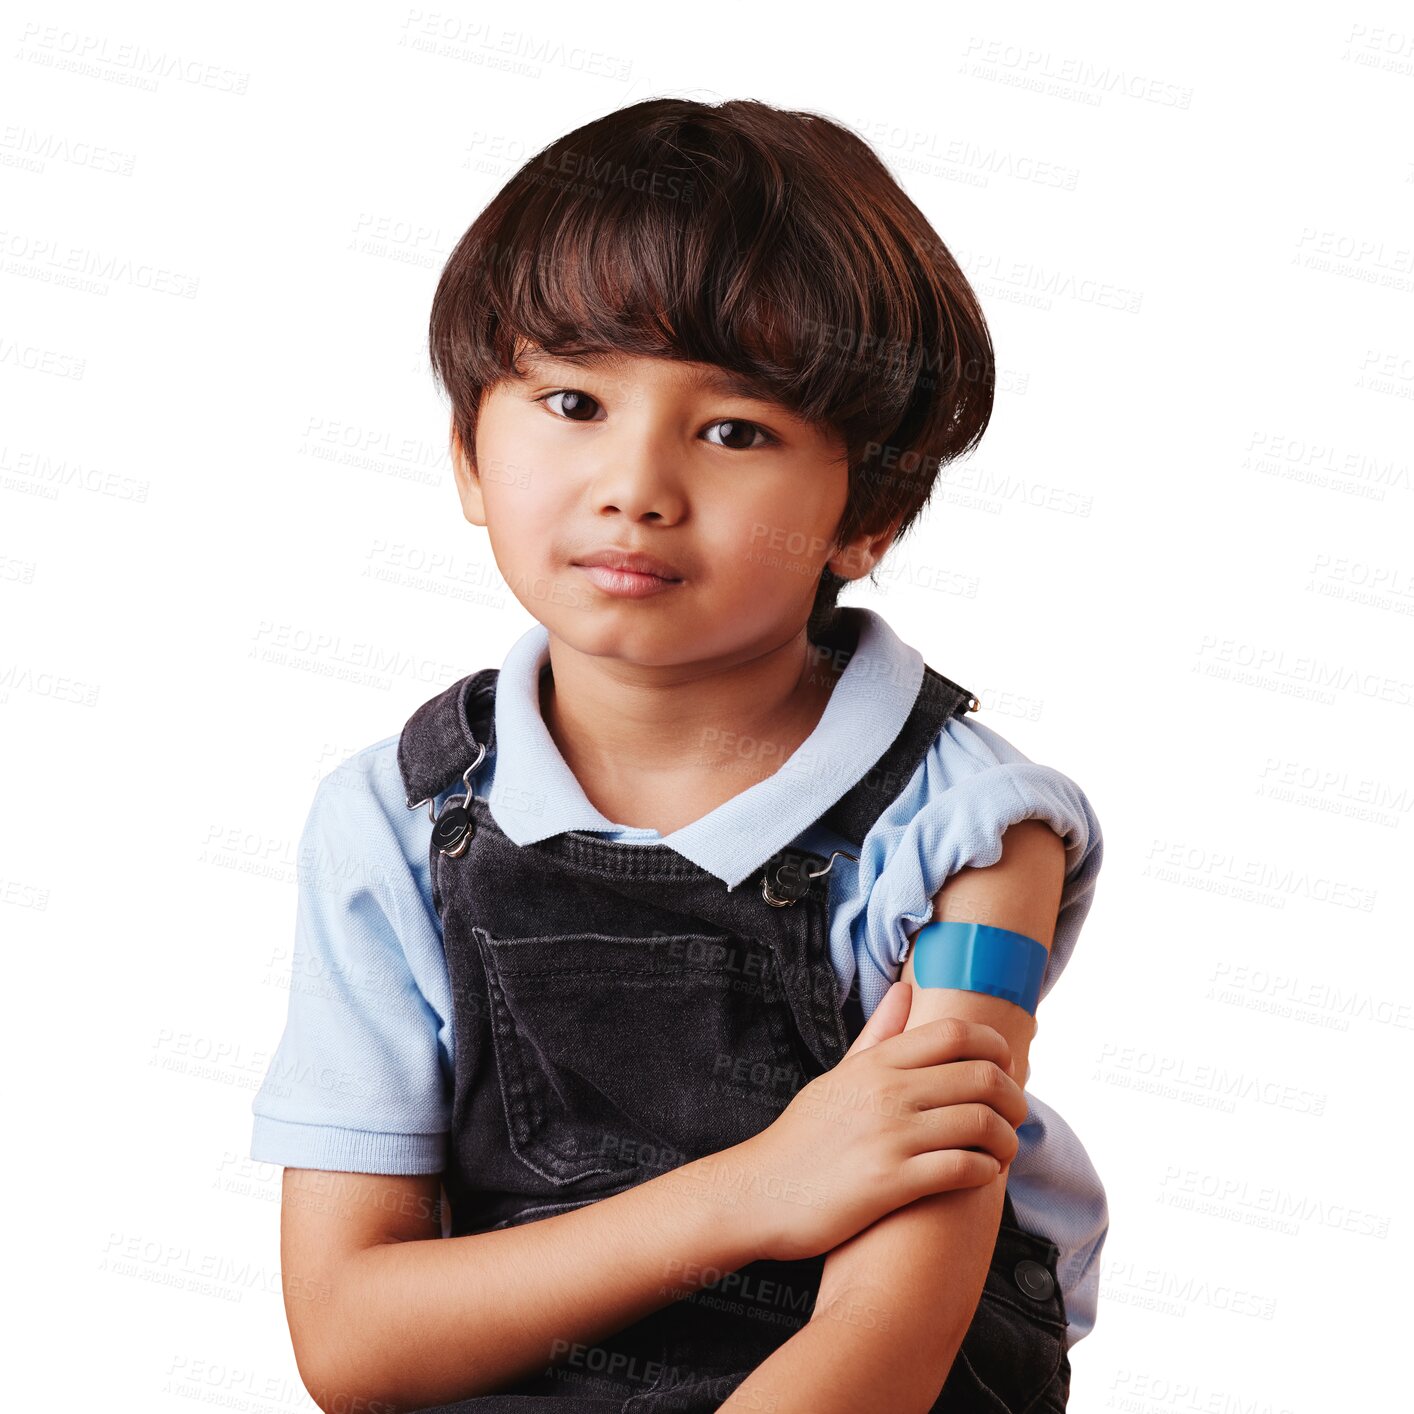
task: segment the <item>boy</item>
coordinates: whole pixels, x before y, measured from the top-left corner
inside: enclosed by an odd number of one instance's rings
[[[868,611],[836,606],[841,585],[868,574],[923,509],[940,468],[977,443],[991,414],[991,343],[971,289],[925,220],[858,137],[814,114],[660,99],[613,113],[555,142],[507,183],[448,258],[431,312],[432,363],[452,402],[452,459],[465,518],[487,530],[499,570],[535,622],[502,662],[456,682],[321,782],[303,838],[298,966],[327,973],[318,993],[292,989],[290,1022],[256,1109],[253,1156],[286,1165],[282,1233],[288,1316],[303,1379],[325,1410],[368,1399],[404,1408],[599,1410],[1063,1409],[1069,1389],[1068,1347],[1089,1329],[1106,1218],[1103,1188],[1064,1122],[1023,1092],[1034,1016],[1003,996],[919,983],[910,944],[929,919],[987,922],[1046,948],[1043,997],[1070,956],[1101,860],[1100,830],[1080,789],[966,717],[978,704]]]

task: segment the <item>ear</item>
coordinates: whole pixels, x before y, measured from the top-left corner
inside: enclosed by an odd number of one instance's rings
[[[839,546],[826,565],[837,575],[847,580],[855,580],[867,576],[882,559],[892,544],[903,519],[901,514],[881,531],[874,533],[863,533]]]
[[[456,427],[454,422],[451,431],[449,449],[458,493],[465,518],[472,524],[485,527],[487,523],[480,480],[472,457],[468,456],[462,446]]]

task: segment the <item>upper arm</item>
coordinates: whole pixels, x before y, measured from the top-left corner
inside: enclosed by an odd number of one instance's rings
[[[312,1395],[325,1374],[325,1353],[336,1344],[330,1333],[345,1292],[349,1260],[365,1249],[383,1243],[431,1239],[441,1237],[441,1175],[396,1176],[286,1168],[283,1176],[281,1218],[281,1268],[286,1314],[298,1368]]]
[[[374,770],[359,769],[360,757],[321,782],[300,838],[297,904],[292,956],[279,980],[288,986],[287,1024],[253,1103],[252,1158],[289,1168],[366,1173],[438,1174],[443,1168],[450,1120],[450,989],[437,919],[414,872],[409,852],[418,846],[408,822],[391,818]]]
[[[980,1300],[1004,1207],[1007,1180],[1005,1171],[989,1182],[930,1195],[889,1214],[828,1254],[817,1308],[828,1315],[833,1296],[882,1291],[897,1319],[892,1340],[907,1340],[920,1311],[926,1313],[926,1328],[917,1329],[919,1358],[940,1389]],[[1065,845],[1047,824],[1030,818],[1005,830],[999,862],[985,868],[965,867],[952,874],[934,896],[933,919],[986,923],[1020,932],[1051,948],[1065,879]],[[951,988],[919,988],[913,966],[912,930],[902,973],[913,995],[905,1029],[953,1016],[982,1022],[1004,1035],[1012,1051],[1012,1079],[1023,1086],[1035,1019],[1021,1007],[1000,997]]]
[[[255,1100],[251,1157],[282,1166],[281,1265],[287,1318],[300,1372],[309,1388],[329,1367],[343,1303],[358,1253],[380,1243],[441,1237],[440,1200],[450,1105],[443,1018],[450,1010],[439,929],[411,865],[410,850],[380,792],[374,757],[361,754],[320,783],[300,838],[297,913],[285,1030]]]
[[[1003,836],[1000,861],[986,868],[965,867],[951,876],[934,897],[933,920],[977,922],[1017,932],[1051,949],[1059,911],[1065,872],[1065,843],[1043,820],[1027,819],[1008,827]],[[919,987],[914,969],[913,932],[901,975],[913,991],[907,1028],[950,1016],[979,1021],[993,1027],[1007,1039],[1012,1053],[1012,1078],[1023,1088],[1029,1073],[1029,1048],[1037,1028],[1036,1018],[1014,1003],[998,996],[952,988]]]
[[[892,1212],[827,1255],[818,1308],[828,1314],[830,1297],[857,1289],[869,1294],[883,1286],[900,1318],[892,1339],[907,1338],[903,1327],[921,1311],[928,1314],[928,1328],[919,1332],[919,1360],[935,1360],[940,1388],[981,1298],[1005,1201],[1007,1178],[1004,1170],[992,1182],[931,1195]],[[981,922],[1023,933],[1051,951],[1065,882],[1066,852],[1061,836],[1041,819],[1023,819],[1002,834],[1000,858],[992,866],[955,868],[933,897],[933,920]],[[913,967],[912,927],[901,976],[910,985],[911,1003],[906,1029],[950,1016],[988,1024],[1007,1039],[1012,1055],[1012,1079],[1024,1086],[1036,1018],[1001,997],[957,989],[919,988]],[[986,817],[979,810],[975,836],[990,840]]]

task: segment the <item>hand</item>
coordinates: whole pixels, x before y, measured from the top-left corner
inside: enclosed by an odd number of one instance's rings
[[[753,1170],[764,1258],[793,1261],[830,1251],[887,1213],[930,1194],[991,1183],[1020,1147],[1015,1133],[1028,1113],[1024,1092],[1010,1076],[1011,1048],[999,1031],[979,1022],[948,1017],[904,1031],[911,1004],[911,987],[900,981],[891,989],[843,1059],[803,1087],[773,1124],[737,1147],[734,1155]]]

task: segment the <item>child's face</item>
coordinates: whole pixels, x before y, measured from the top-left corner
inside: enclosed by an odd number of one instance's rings
[[[484,396],[476,436],[476,472],[455,456],[458,486],[467,520],[487,528],[496,563],[521,604],[555,636],[582,653],[662,666],[701,662],[778,647],[804,628],[823,566],[851,579],[866,574],[890,543],[889,532],[838,546],[833,539],[846,504],[847,472],[843,439],[795,419],[784,407],[730,390],[714,366],[624,354],[574,364],[531,351],[521,359],[526,376],[499,383]],[[600,550],[643,551],[672,567],[679,582],[639,595],[613,594],[578,562]]]

